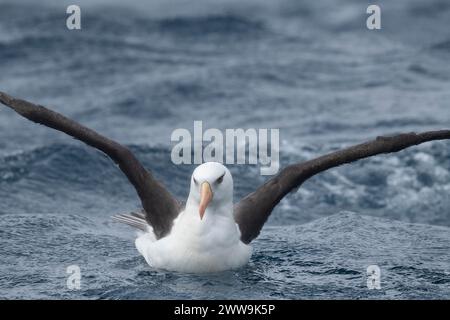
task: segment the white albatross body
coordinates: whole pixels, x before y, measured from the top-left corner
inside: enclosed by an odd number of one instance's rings
[[[137,248],[149,265],[155,268],[192,273],[215,272],[238,268],[248,263],[252,252],[251,246],[245,244],[240,240],[241,234],[233,216],[233,184],[230,172],[220,163],[208,162],[197,167],[192,176],[190,192],[185,208],[174,221],[171,233],[157,241],[150,226],[148,233],[141,233],[135,242]],[[205,205],[205,193],[208,188],[212,193],[210,201]],[[205,209],[202,216],[201,212],[202,203]]]

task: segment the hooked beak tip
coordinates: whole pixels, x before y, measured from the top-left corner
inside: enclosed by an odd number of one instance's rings
[[[203,182],[201,186],[200,195],[199,213],[201,221],[203,219],[206,209],[212,199],[213,195],[210,184],[207,182]]]
[[[200,220],[203,220],[204,215],[205,211],[205,208],[200,208],[199,210]]]

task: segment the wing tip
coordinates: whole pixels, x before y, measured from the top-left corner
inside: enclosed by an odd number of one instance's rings
[[[12,99],[12,97],[5,93],[1,91],[0,92],[0,102],[6,105],[9,105]]]

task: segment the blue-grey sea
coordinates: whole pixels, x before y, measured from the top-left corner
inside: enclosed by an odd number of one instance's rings
[[[368,0],[273,1],[239,0],[76,1],[81,6],[82,30],[66,29],[67,1],[0,0],[0,91],[45,105],[129,146],[149,169],[181,199],[186,198],[193,165],[174,165],[170,159],[172,130],[179,128],[193,129],[193,120],[201,120],[208,128],[280,128],[280,166],[308,159],[382,134],[450,128],[450,0],[415,0],[377,1],[381,8],[381,30],[366,29]],[[7,299],[364,299],[450,299],[450,141],[431,142],[391,155],[379,156],[325,172],[313,178],[278,204],[259,238],[253,242],[254,254],[249,264],[239,270],[203,275],[184,274],[151,269],[134,248],[134,230],[111,221],[110,215],[140,208],[139,198],[120,170],[104,155],[56,131],[34,124],[0,105],[0,298]],[[232,165],[236,201],[268,178],[260,175],[258,166]],[[66,267],[78,264],[82,275],[80,290],[68,289]],[[369,265],[380,266],[380,289],[368,290],[366,270]]]

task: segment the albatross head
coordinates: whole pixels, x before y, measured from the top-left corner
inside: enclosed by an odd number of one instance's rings
[[[192,175],[190,193],[189,198],[197,204],[200,217],[202,220],[208,207],[211,212],[219,212],[223,211],[218,209],[225,206],[232,207],[233,201],[233,182],[231,174],[225,166],[217,162],[206,162],[195,169]]]

